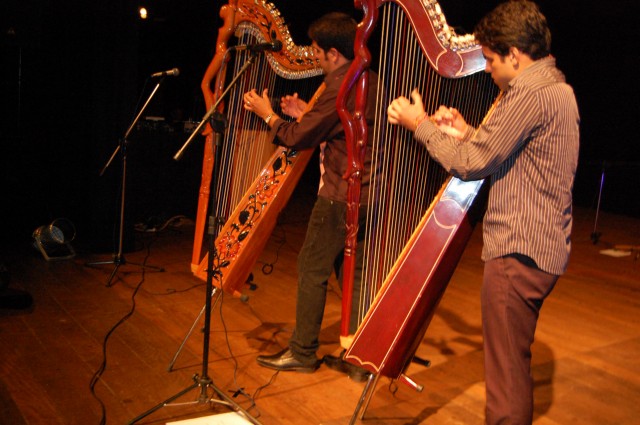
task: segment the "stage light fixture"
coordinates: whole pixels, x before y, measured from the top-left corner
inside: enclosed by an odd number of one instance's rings
[[[58,218],[48,225],[44,225],[37,228],[33,233],[34,245],[42,254],[47,261],[72,259],[76,254],[70,242],[76,237],[76,231],[75,227],[71,221],[65,218]]]
[[[140,7],[139,10],[139,14],[140,18],[144,20],[147,19],[148,15],[148,12],[146,8],[144,7]]]

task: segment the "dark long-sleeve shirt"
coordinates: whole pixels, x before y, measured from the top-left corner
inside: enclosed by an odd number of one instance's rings
[[[270,133],[278,144],[297,149],[309,149],[314,148],[325,142],[321,156],[322,178],[318,195],[334,201],[346,202],[346,198],[348,183],[342,178],[347,168],[347,150],[344,130],[336,108],[336,101],[340,87],[350,64],[346,64],[326,76],[324,80],[326,87],[311,110],[306,113],[299,122],[288,122],[284,120],[278,120],[272,128]],[[374,121],[375,97],[377,85],[377,77],[372,73],[369,79],[369,89],[366,114],[367,123],[370,127]],[[361,203],[366,204],[368,200],[368,190],[371,161],[371,149],[367,148],[362,179]],[[347,103],[348,109],[353,110],[355,103],[355,97],[353,93]]]
[[[426,146],[431,156],[452,174],[464,180],[475,180],[490,177],[490,189],[488,205],[483,224],[484,244],[482,258],[487,260],[514,253],[525,255],[533,259],[541,270],[558,276],[566,270],[571,246],[570,237],[572,222],[572,190],[578,159],[579,137],[579,114],[573,90],[565,81],[563,74],[556,68],[554,58],[548,57],[534,62],[512,81],[491,116],[478,130],[470,128],[461,142],[441,132],[428,120],[423,121],[415,131],[416,139]]]

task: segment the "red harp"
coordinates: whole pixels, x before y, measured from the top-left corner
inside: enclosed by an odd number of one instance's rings
[[[474,201],[481,189],[482,182],[463,182],[450,176],[430,158],[425,148],[414,141],[412,133],[387,123],[386,110],[393,99],[401,95],[408,97],[414,87],[419,89],[428,114],[442,104],[458,108],[470,124],[478,125],[497,95],[497,88],[483,71],[486,65],[480,49],[472,35],[458,35],[447,23],[437,1],[384,0],[364,0],[359,3],[365,15],[357,30],[356,56],[338,98],[338,110],[346,130],[350,161],[345,177],[349,182],[349,194],[344,271],[341,340],[346,350],[345,359],[372,372],[372,377],[385,376],[410,382],[403,374],[424,334],[466,244],[478,215],[473,213]],[[363,119],[368,84],[366,69],[371,66],[371,55],[367,46],[379,20],[381,29],[378,103],[372,138]],[[371,178],[370,199],[366,220],[365,241],[357,247],[358,205],[364,150],[368,138],[373,142],[374,158],[381,158],[380,163],[371,165],[373,171],[381,174]],[[357,249],[364,250],[361,299],[350,300]],[[355,335],[348,335],[349,313],[354,302],[360,303],[359,327]],[[345,99],[355,89],[357,102],[355,111],[347,111]]]
[[[220,167],[220,178],[215,188],[210,187],[213,167],[213,133],[208,123],[203,133],[206,138],[191,265],[192,273],[205,281],[207,277],[208,254],[202,252],[210,195],[215,196],[217,211],[208,213],[220,219],[224,224],[215,241],[216,254],[213,263],[215,285],[238,296],[274,228],[278,214],[286,204],[312,154],[306,151],[296,152],[273,145],[268,137],[268,127],[262,120],[242,108],[242,95],[249,90],[268,88],[276,112],[285,117],[278,108],[280,96],[297,91],[301,98],[309,100],[322,81],[322,71],[310,47],[295,44],[283,19],[273,4],[260,0],[231,0],[219,10],[223,23],[218,32],[215,54],[206,71],[201,84],[207,110],[213,107],[223,91],[227,74],[235,75],[246,62],[251,51],[229,48],[229,40],[235,34],[234,46],[279,41],[283,46],[282,51],[259,54],[219,108],[227,118],[227,127],[224,137]]]

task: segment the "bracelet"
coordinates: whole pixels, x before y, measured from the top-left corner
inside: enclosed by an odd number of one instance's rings
[[[271,113],[265,117],[264,120],[267,125],[268,125],[273,115],[273,113]]]
[[[414,126],[416,130],[419,125],[419,124],[427,118],[427,114],[426,112],[421,116],[416,117],[415,121],[414,122]]]

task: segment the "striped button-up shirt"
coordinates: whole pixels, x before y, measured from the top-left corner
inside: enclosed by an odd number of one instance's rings
[[[572,190],[578,159],[579,137],[579,114],[573,90],[565,81],[564,76],[556,67],[554,57],[548,57],[536,61],[512,80],[492,114],[477,130],[471,127],[460,141],[441,132],[428,120],[423,121],[416,130],[415,138],[426,146],[431,156],[452,174],[463,180],[475,180],[489,178],[490,188],[488,204],[483,223],[483,250],[482,257],[484,261],[510,254],[521,254],[530,257],[540,269],[548,273],[559,275],[566,271],[571,245],[570,236],[572,224]]]

